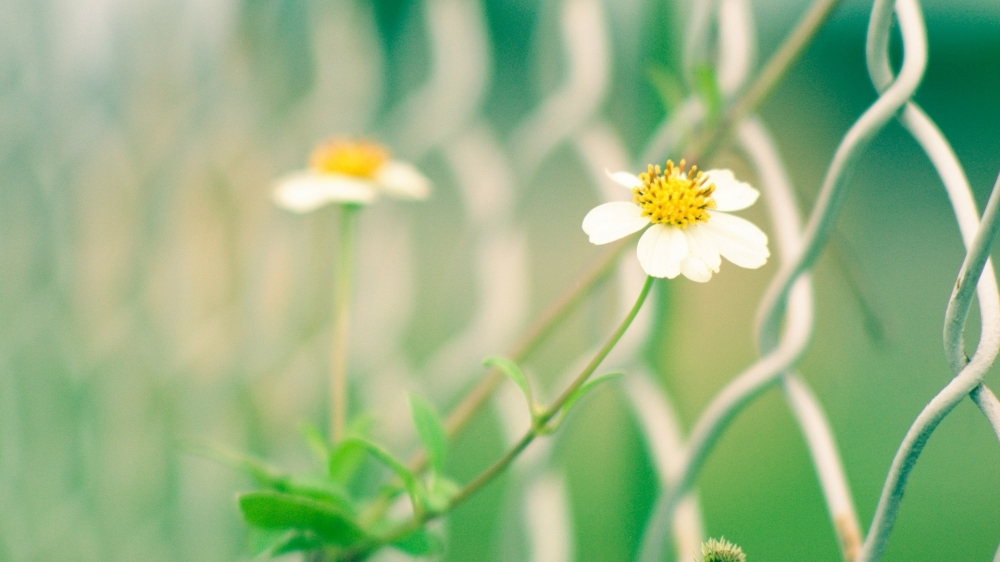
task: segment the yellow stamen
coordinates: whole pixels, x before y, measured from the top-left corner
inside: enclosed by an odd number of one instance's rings
[[[679,166],[675,166],[672,161],[668,160],[664,171],[658,166],[649,165],[647,171],[638,175],[639,179],[643,182],[643,186],[632,189],[634,202],[642,208],[642,216],[650,218],[651,222],[685,228],[698,222],[707,222],[709,218],[707,211],[716,207],[716,202],[711,196],[715,189],[714,184],[706,183],[708,178],[693,165],[685,174],[685,161],[681,160]]]
[[[372,178],[376,172],[389,158],[388,152],[381,146],[373,142],[361,141],[354,142],[340,139],[327,142],[316,148],[311,155],[310,164],[313,169],[320,173],[336,173],[365,178]]]

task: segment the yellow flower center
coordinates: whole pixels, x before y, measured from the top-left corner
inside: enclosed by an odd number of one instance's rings
[[[314,150],[311,156],[310,164],[313,169],[320,173],[334,173],[366,178],[372,178],[376,172],[389,158],[388,152],[381,146],[373,142],[359,141],[333,140],[321,145]]]
[[[647,171],[639,174],[639,178],[643,183],[642,187],[633,188],[633,202],[642,208],[642,216],[649,217],[651,222],[685,228],[698,222],[707,222],[709,218],[707,210],[716,208],[716,202],[711,196],[715,189],[714,184],[706,183],[708,178],[693,165],[685,174],[685,161],[681,160],[679,166],[675,166],[672,161],[668,160],[664,171],[658,166],[649,165]]]

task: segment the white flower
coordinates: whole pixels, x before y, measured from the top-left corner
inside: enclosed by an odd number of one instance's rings
[[[289,174],[279,180],[274,192],[274,200],[277,205],[293,212],[307,213],[328,203],[341,203],[370,204],[381,193],[404,199],[425,199],[430,193],[430,181],[409,163],[390,159],[386,150],[379,145],[371,142],[360,141],[332,140],[318,147],[312,155],[309,168]]]
[[[738,181],[730,170],[697,171],[694,166],[686,173],[683,159],[677,167],[668,159],[665,170],[650,165],[647,171],[636,176],[626,172],[608,173],[614,181],[633,190],[633,201],[605,203],[591,210],[583,220],[582,228],[593,244],[607,244],[650,226],[638,241],[637,254],[642,267],[649,276],[674,278],[681,274],[694,281],[706,283],[719,268],[723,257],[744,268],[760,268],[769,256],[767,235],[751,222],[725,212],[746,209],[758,199],[759,192],[746,183]]]

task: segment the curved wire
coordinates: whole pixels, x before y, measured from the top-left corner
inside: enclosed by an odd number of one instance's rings
[[[703,412],[696,423],[688,443],[684,466],[674,485],[658,497],[653,514],[647,525],[646,534],[638,558],[644,562],[656,562],[662,559],[662,544],[654,538],[658,535],[652,529],[663,528],[670,519],[679,501],[690,489],[709,452],[723,430],[741,409],[779,380],[781,376],[798,359],[808,343],[812,324],[812,298],[807,276],[802,276],[791,292],[790,298],[796,302],[796,306],[792,307],[786,336],[774,351],[764,356],[724,387]]]
[[[866,540],[858,557],[859,562],[880,559],[892,529],[909,475],[928,439],[942,419],[968,394],[978,405],[1000,439],[1000,405],[993,394],[981,382],[1000,350],[1000,296],[994,271],[989,261],[989,250],[1000,230],[1000,223],[997,219],[1000,198],[1000,177],[994,187],[981,224],[966,176],[947,140],[929,117],[914,102],[908,102],[899,119],[928,155],[945,184],[968,252],[962,266],[946,312],[943,337],[946,355],[956,377],[926,405],[906,434],[893,460]],[[873,8],[868,33],[866,56],[870,76],[877,89],[883,90],[893,77],[888,60],[888,47],[893,4],[886,0],[878,0]],[[966,357],[962,335],[974,292],[978,295],[982,321],[980,341],[971,360]],[[916,0],[899,0],[895,5],[901,28],[907,24],[905,19],[908,12],[920,12]]]
[[[653,374],[644,372],[631,372],[623,382],[645,440],[661,487],[670,487],[682,468],[684,448],[683,433],[676,414],[666,395],[654,381]],[[700,547],[704,537],[704,527],[696,491],[692,491],[680,503],[672,523],[672,531],[677,560],[695,560],[700,553]],[[657,531],[665,533],[665,528]]]
[[[426,82],[390,111],[386,124],[395,132],[397,150],[412,160],[418,160],[465,128],[480,107],[487,91],[492,60],[484,5],[479,1],[451,0],[429,0],[423,4],[424,24],[430,40],[431,72]]]
[[[532,113],[511,134],[510,147],[523,178],[530,178],[547,155],[562,142],[574,136],[600,109],[610,86],[612,60],[603,6],[599,0],[562,0],[560,8],[560,31],[567,68],[565,81],[556,91],[546,97]]]
[[[880,558],[894,523],[909,475],[929,437],[947,414],[968,395],[980,387],[984,375],[995,359],[1000,348],[1000,332],[989,333],[984,329],[977,352],[964,368],[923,409],[908,431],[893,460],[866,540],[857,562],[870,562]],[[976,236],[962,266],[962,273],[967,275],[966,279],[976,281],[983,272],[989,251],[998,231],[998,208],[1000,204],[1000,189],[995,188],[990,198],[980,232]],[[948,309],[963,306],[954,295]],[[900,0],[901,4],[913,0]],[[961,273],[958,280],[964,279]],[[986,321],[984,309],[984,327]],[[966,298],[971,300],[971,293]]]
[[[805,243],[794,259],[783,265],[765,295],[758,313],[758,341],[764,355],[725,387],[713,400],[696,423],[689,442],[685,470],[675,486],[659,497],[647,527],[663,526],[675,509],[678,501],[691,486],[711,448],[722,431],[743,407],[776,382],[798,359],[804,351],[811,333],[812,317],[812,296],[805,273],[811,268],[828,239],[846,195],[846,183],[852,166],[872,138],[903,106],[919,85],[926,67],[927,53],[922,17],[918,10],[908,10],[901,16],[904,53],[902,68],[898,77],[848,131],[837,149],[804,234]],[[662,546],[647,532],[638,556],[644,562],[654,562],[661,559]],[[791,303],[786,330],[779,332],[780,323]],[[799,301],[809,306],[799,306]]]
[[[857,159],[874,136],[903,106],[917,89],[926,69],[927,47],[922,16],[918,10],[908,10],[901,19],[904,51],[903,65],[897,78],[880,96],[872,106],[854,123],[840,143],[825,177],[818,199],[806,228],[804,237],[807,242],[796,259],[783,266],[769,287],[758,311],[762,351],[776,346],[774,339],[783,314],[784,304],[788,294],[799,275],[812,267],[829,238],[846,195],[846,182]]]
[[[861,529],[841,458],[830,425],[818,400],[804,381],[794,373],[789,372],[782,378],[782,387],[787,401],[801,430],[809,450],[844,560],[852,561],[861,547]],[[801,222],[791,183],[773,141],[764,125],[758,118],[751,116],[741,122],[736,131],[740,145],[755,167],[776,235],[778,252],[783,261],[794,258],[801,244]],[[798,305],[793,302],[790,307]]]

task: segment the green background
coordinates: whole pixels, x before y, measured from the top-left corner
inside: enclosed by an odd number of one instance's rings
[[[329,210],[298,218],[272,209],[268,196],[273,177],[301,166],[312,144],[330,134],[359,132],[395,143],[390,109],[425,81],[432,61],[418,2],[251,0],[212,3],[6,0],[0,8],[0,561],[246,560],[246,533],[232,498],[251,483],[239,474],[183,451],[184,439],[209,440],[268,457],[292,469],[310,466],[298,429],[303,421],[323,426],[326,337],[336,217]],[[832,245],[816,267],[816,330],[800,368],[830,415],[861,519],[867,528],[893,454],[911,421],[950,377],[940,342],[944,309],[964,252],[943,188],[924,154],[898,124],[890,123],[860,159]],[[779,392],[772,390],[737,417],[709,458],[698,481],[708,533],[741,543],[752,561],[839,560],[839,555],[805,446]],[[942,423],[916,465],[885,560],[990,560],[1000,540],[1000,446],[979,411],[967,400]],[[579,561],[630,560],[656,494],[654,473],[624,393],[609,385],[582,404],[557,439],[554,462],[567,477]],[[752,272],[726,264],[711,283],[699,286],[682,278],[661,284],[657,329],[646,350],[687,429],[718,389],[756,358],[751,327],[756,304],[777,267],[773,263]],[[840,136],[876,97],[863,67],[868,4],[851,0],[844,3],[761,109],[794,180],[802,210],[809,210]],[[1000,9],[993,2],[938,2],[925,6],[931,58],[917,100],[953,143],[981,206],[1000,167]],[[470,225],[441,155],[433,151],[416,163],[436,182],[433,200],[419,205],[388,203],[369,229],[397,219],[407,225],[413,258],[413,311],[397,342],[415,367],[468,322],[477,299]],[[547,155],[538,173],[521,185],[514,213],[529,242],[531,312],[538,312],[600,254],[579,231],[579,220],[598,200],[579,159],[563,144]],[[492,0],[484,3],[493,60],[481,116],[503,142],[562,77],[556,1]],[[635,0],[605,5],[612,48],[612,88],[600,110],[635,155],[666,111],[645,76],[650,67],[677,69],[683,19],[671,3]],[[503,478],[457,511],[450,520],[448,561],[523,558],[522,523],[511,515]],[[611,290],[603,288],[527,364],[547,384],[615,322]],[[503,451],[500,424],[491,413],[477,417],[453,446],[449,472],[467,480]],[[763,61],[806,8],[802,2],[753,2]],[[323,96],[366,101],[367,118]],[[360,248],[374,267],[393,272],[374,246]],[[745,214],[770,231],[761,205]],[[399,454],[409,454],[413,444],[391,444]],[[360,20],[369,34],[347,33]],[[725,152],[718,163],[741,166]],[[451,397],[431,396],[443,409]]]

